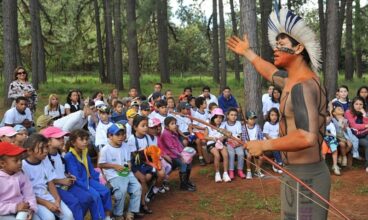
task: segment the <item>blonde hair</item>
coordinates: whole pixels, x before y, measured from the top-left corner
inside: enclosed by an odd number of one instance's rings
[[[56,98],[58,100],[59,99],[57,95],[55,94],[50,94],[49,96],[48,103],[48,107],[50,111],[52,109],[52,105],[51,102],[52,98]],[[57,107],[56,105],[55,107]]]

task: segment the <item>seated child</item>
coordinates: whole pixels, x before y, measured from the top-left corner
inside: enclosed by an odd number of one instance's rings
[[[21,167],[21,161],[22,155],[26,150],[15,145],[5,142],[1,142],[0,145],[0,196],[0,219],[15,219],[17,213],[22,212],[26,213],[25,218],[20,220],[32,219],[34,213],[37,212],[37,204],[35,196],[33,192],[32,185],[28,177],[22,172]]]
[[[332,169],[335,175],[341,175],[340,168],[337,164],[338,150],[338,143],[336,137],[336,129],[334,125],[331,120],[331,117],[329,112],[327,112],[326,121],[326,132],[324,138],[329,148],[329,150],[332,154],[333,164]],[[327,153],[325,148],[322,152],[323,158],[325,158],[326,153]]]

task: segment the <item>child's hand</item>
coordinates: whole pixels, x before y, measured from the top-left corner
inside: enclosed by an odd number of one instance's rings
[[[33,210],[30,210],[28,211],[27,220],[32,220],[33,216]]]
[[[46,208],[50,210],[51,212],[58,213],[60,212],[60,208],[59,207],[56,203],[55,201],[55,203],[49,202],[47,200],[46,207]]]
[[[17,204],[16,208],[17,212],[22,211],[28,211],[30,208],[30,206],[28,202],[21,202]]]
[[[114,168],[115,170],[119,172],[123,171],[124,167],[120,165],[116,164],[115,163]]]
[[[68,186],[69,186],[73,185],[74,181],[72,178],[65,178],[61,180],[60,181],[61,185]]]

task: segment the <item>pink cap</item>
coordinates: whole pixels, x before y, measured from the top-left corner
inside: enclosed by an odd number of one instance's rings
[[[69,133],[64,131],[59,128],[51,126],[46,128],[40,133],[47,138],[59,138],[69,134]]]
[[[216,108],[212,110],[211,115],[211,119],[215,116],[217,115],[224,116],[223,110],[220,108]]]
[[[161,124],[161,121],[160,120],[156,118],[151,118],[153,119],[149,119],[148,122],[148,127],[151,128],[155,127]]]
[[[17,134],[16,130],[12,127],[8,126],[3,126],[5,127],[1,127],[0,130],[0,137],[5,136],[9,137],[13,136]]]

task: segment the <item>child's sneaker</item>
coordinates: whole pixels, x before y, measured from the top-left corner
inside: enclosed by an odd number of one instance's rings
[[[226,171],[225,173],[224,171],[223,176],[223,181],[226,182],[231,182],[231,179]]]
[[[262,170],[257,170],[259,171],[256,171],[254,175],[260,178],[263,178],[265,175],[260,171]]]
[[[333,171],[335,175],[340,176],[341,175],[340,170],[340,169],[337,165],[333,165],[332,168]]]
[[[215,183],[222,182],[222,180],[221,176],[219,172],[216,172],[215,177],[215,182],[217,182]]]
[[[341,166],[346,167],[347,165],[347,156],[344,156],[342,157]]]
[[[165,190],[165,191],[169,191],[170,190],[169,183],[167,180],[164,180],[162,186]]]
[[[229,170],[229,176],[232,181],[234,178],[234,171],[233,170]]]
[[[337,159],[337,163],[340,164],[342,163],[342,156],[340,154]]]
[[[243,171],[239,169],[237,172],[237,173],[240,178],[245,179],[246,177],[243,172]]]
[[[206,163],[203,158],[199,158],[199,165],[201,166],[205,166],[206,164]]]
[[[247,171],[246,179],[252,179],[252,175],[251,171]]]

